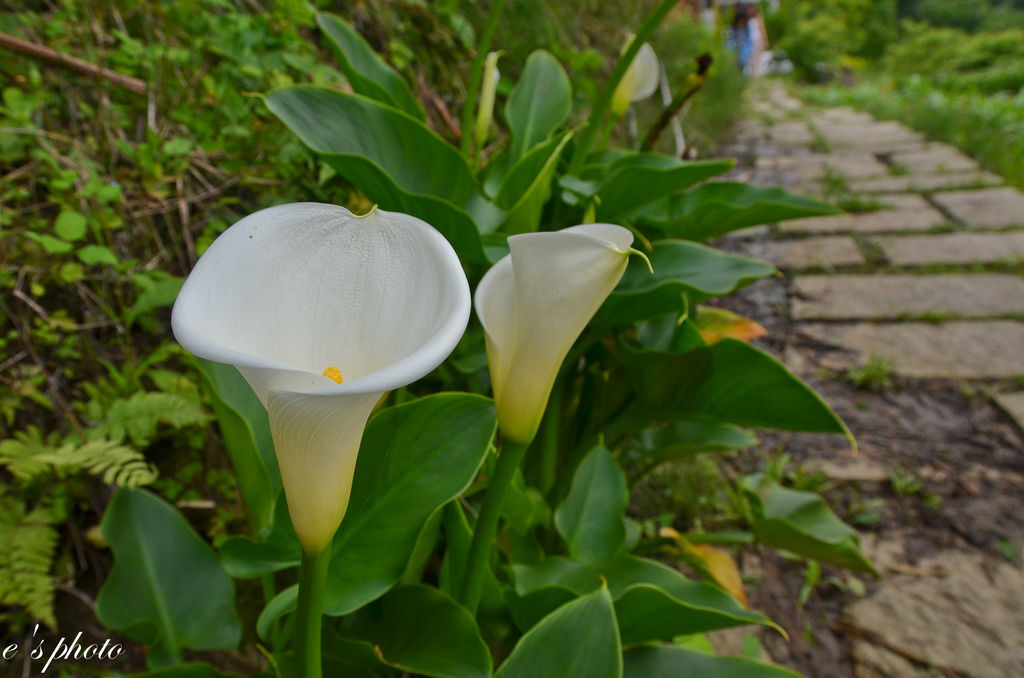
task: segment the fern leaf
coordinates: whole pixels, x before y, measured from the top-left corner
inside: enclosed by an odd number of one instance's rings
[[[52,629],[56,628],[53,606],[55,589],[54,580],[50,573],[59,537],[55,524],[63,519],[59,512],[49,507],[39,506],[30,511],[18,500],[10,496],[0,496],[0,604],[20,607]]]
[[[97,428],[108,437],[120,441],[130,437],[133,444],[139,447],[145,447],[155,437],[159,425],[164,424],[176,429],[208,423],[210,418],[200,405],[176,394],[157,392],[140,392],[128,398],[115,401],[108,410],[104,422]]]

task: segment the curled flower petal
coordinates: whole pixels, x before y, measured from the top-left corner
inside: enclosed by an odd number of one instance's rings
[[[464,332],[470,305],[469,286],[454,250],[434,228],[412,216],[375,210],[362,218],[341,207],[314,203],[298,203],[269,208],[248,216],[225,231],[202,256],[184,284],[172,311],[172,326],[179,344],[198,356],[236,366],[266,406],[292,520],[305,550],[313,554],[328,544],[346,511],[359,444],[367,418],[384,393],[422,378],[447,357]]]
[[[475,309],[485,330],[488,357],[501,431],[506,438],[526,443],[535,435],[560,366],[571,346],[625,272],[633,236],[626,228],[608,224],[588,224],[557,231],[509,236],[510,254],[496,263],[480,282],[475,295]]]
[[[619,116],[623,115],[630,104],[650,97],[658,87],[660,72],[660,64],[656,55],[649,43],[644,43],[640,48],[617,87],[613,94],[612,107],[613,112]]]

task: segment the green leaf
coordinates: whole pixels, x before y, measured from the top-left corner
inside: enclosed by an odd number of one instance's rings
[[[510,597],[510,609],[518,626],[528,626],[569,597],[586,594],[606,581],[614,602],[622,640],[624,644],[659,640],[684,634],[751,624],[776,626],[763,614],[745,609],[732,597],[717,587],[689,579],[677,571],[658,562],[624,554],[613,561],[601,564],[583,564],[558,557],[550,557],[538,566],[513,565],[512,570],[515,581],[514,593]]]
[[[528,58],[520,79],[509,95],[505,108],[505,116],[511,132],[512,140],[508,153],[513,163],[521,158],[535,146],[543,142],[568,119],[572,109],[572,86],[564,70],[555,57],[543,50],[535,50]]]
[[[378,658],[387,665],[406,672],[438,678],[488,678],[491,674],[491,656],[472,615],[454,600],[436,589],[421,584],[396,588],[358,612],[347,629],[346,635],[376,650]]]
[[[596,591],[565,604],[543,619],[520,639],[510,655],[495,674],[495,678],[539,678],[618,678],[622,676],[622,657],[616,618],[608,588],[602,587]]]
[[[197,358],[195,362],[201,374],[237,477],[240,491],[247,507],[254,534],[261,534],[269,525],[273,515],[275,502],[281,489],[281,481],[266,411],[238,370],[232,366]]]
[[[297,567],[301,561],[301,547],[291,522],[286,501],[282,490],[275,502],[273,518],[265,535],[258,539],[241,536],[230,536],[221,544],[220,558],[225,569],[233,578],[246,579],[255,578],[291,567]]]
[[[62,210],[55,221],[54,227],[56,234],[62,239],[66,241],[75,241],[81,239],[85,235],[87,228],[87,222],[86,217],[74,210]]]
[[[598,220],[613,223],[629,217],[642,207],[682,191],[701,181],[728,171],[735,165],[735,160],[684,161],[668,156],[651,153],[629,155],[613,162],[597,194],[600,200],[597,207]]]
[[[613,596],[623,644],[628,644],[666,639],[679,635],[728,628],[748,624],[759,624],[779,628],[761,613],[746,609],[731,596],[715,586],[689,579],[676,570],[655,561],[626,555],[605,569],[604,573]]]
[[[114,565],[96,600],[96,614],[101,623],[137,641],[151,645],[148,660],[149,666],[158,667],[181,663],[184,647],[199,650],[234,649],[241,639],[241,627],[234,605],[234,594],[232,582],[207,544],[173,507],[143,489],[121,489],[113,496],[102,521],[101,532],[115,553]]]
[[[460,152],[445,142],[418,120],[398,110],[360,96],[317,87],[301,86],[274,91],[265,98],[267,106],[308,146],[382,208],[419,217],[439,230],[464,260],[474,263],[486,263],[480,241],[480,233],[495,229],[503,216],[500,210],[480,195],[472,172]]]
[[[46,234],[39,234],[31,231],[26,233],[27,236],[38,243],[47,254],[60,254],[68,252],[74,248],[73,244]]]
[[[842,521],[817,494],[789,489],[765,478],[760,473],[744,478],[743,488],[751,502],[754,515],[753,530],[759,541],[765,544],[823,562],[856,570],[875,572],[874,566],[859,549],[859,536],[856,530]]]
[[[597,446],[589,453],[577,468],[570,491],[565,501],[555,513],[555,525],[567,544],[569,554],[575,559],[586,562],[602,562],[611,559],[623,550],[626,539],[626,530],[623,518],[629,500],[626,477],[605,446]]]
[[[146,273],[140,273],[133,276],[133,282],[140,289],[140,293],[135,303],[125,316],[126,324],[132,325],[140,316],[144,316],[159,308],[171,306],[176,298],[184,281],[181,277],[173,276],[162,271],[157,270]]]
[[[798,431],[849,434],[846,426],[818,394],[792,374],[772,356],[739,340],[726,338],[711,346],[677,354],[660,351],[637,349],[627,343],[622,344],[621,358],[638,395],[638,401],[626,416],[643,423],[653,419],[698,421],[709,423],[726,423]]]
[[[238,678],[237,674],[227,674],[207,664],[185,664],[183,665],[160,669],[139,674],[130,674],[129,678]]]
[[[467,394],[438,394],[385,410],[371,419],[363,436],[348,511],[334,539],[324,607],[325,613],[335,615],[345,614],[380,596],[399,580],[424,524],[433,512],[456,497],[469,486],[489,449],[496,429],[496,413],[492,400]]]
[[[679,311],[684,293],[694,302],[712,297],[727,295],[753,282],[776,273],[773,267],[759,260],[725,253],[696,243],[678,240],[663,240],[655,242],[648,255],[654,270],[653,276],[646,264],[640,257],[632,257],[626,272],[616,289],[601,307],[593,323],[597,328],[632,323],[666,313]]]
[[[680,421],[664,427],[646,429],[639,437],[639,443],[644,454],[649,459],[662,462],[708,452],[723,452],[748,448],[758,444],[758,438],[746,430],[733,425],[690,421]]]
[[[330,39],[332,50],[336,55],[343,73],[355,92],[401,110],[421,120],[425,119],[423,111],[403,80],[370,46],[359,33],[340,17],[329,13],[319,13],[316,19],[318,25]]]
[[[165,142],[162,148],[163,153],[170,156],[176,156],[187,155],[193,148],[192,142],[186,138],[178,137]]]
[[[118,266],[121,262],[117,255],[107,247],[89,244],[78,249],[76,253],[79,259],[86,265],[91,265],[102,264],[112,266]]]
[[[452,597],[457,595],[461,585],[472,538],[472,531],[461,504],[457,501],[447,503],[442,510],[443,528],[446,548],[439,575],[439,581],[442,591]],[[500,586],[491,568],[486,566],[484,576],[479,610],[486,612],[503,609],[504,602]]]
[[[624,678],[674,678],[678,676],[691,676],[703,678],[801,678],[800,674],[785,668],[735,657],[722,657],[678,647],[664,646],[655,647],[637,647],[626,651],[624,655]]]
[[[835,214],[839,212],[835,207],[776,188],[763,187],[742,183],[717,182],[704,185],[686,193],[663,200],[649,206],[637,214],[637,224],[656,228],[670,235],[696,241],[702,241],[748,227],[807,217]]]
[[[277,593],[266,605],[258,616],[256,628],[258,636],[267,642],[272,639],[273,625],[282,616],[295,610],[298,598],[298,584],[293,584]]]
[[[495,198],[495,203],[501,208],[508,211],[500,230],[510,234],[533,232],[537,230],[541,219],[543,208],[550,195],[551,187],[558,161],[572,134],[571,132],[535,148],[519,161],[507,174]]]

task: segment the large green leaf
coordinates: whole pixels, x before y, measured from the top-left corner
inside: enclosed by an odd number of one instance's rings
[[[488,678],[491,674],[491,656],[471,614],[451,598],[436,589],[421,585],[398,587],[359,611],[346,627],[345,635],[351,639],[364,643],[384,664],[411,673],[439,678]]]
[[[572,88],[568,77],[556,58],[544,50],[535,50],[529,57],[519,80],[506,101],[505,115],[513,138],[508,153],[512,164],[522,157],[538,144],[543,142],[566,121],[572,109]]]
[[[641,258],[633,256],[620,283],[602,306],[594,320],[595,326],[607,326],[632,323],[666,313],[679,311],[684,293],[694,302],[712,297],[727,295],[755,281],[777,272],[773,267],[759,260],[725,253],[696,243],[679,240],[662,240],[654,243],[652,251],[648,253],[654,273]]]
[[[437,394],[382,411],[370,421],[363,438],[348,511],[334,539],[324,607],[326,614],[345,614],[380,596],[399,580],[425,522],[439,508],[456,497],[469,486],[490,447],[496,427],[496,413],[492,400],[467,394]]]
[[[475,263],[485,263],[479,233],[495,229],[503,217],[502,212],[478,193],[475,179],[463,156],[418,120],[398,110],[360,96],[317,87],[300,86],[278,90],[266,96],[267,106],[308,146],[385,210],[402,212],[419,217],[439,230],[449,241],[463,259]]]
[[[495,198],[495,203],[502,209],[508,211],[500,230],[510,234],[534,232],[538,229],[544,205],[550,196],[551,187],[558,161],[572,134],[570,132],[534,148],[516,163],[505,177]]]
[[[597,446],[589,453],[577,468],[570,491],[565,501],[555,513],[555,525],[567,544],[569,554],[575,559],[586,562],[601,562],[611,559],[623,550],[626,539],[624,515],[629,498],[626,477],[605,446]]]
[[[665,639],[684,634],[751,624],[775,625],[761,613],[748,610],[722,590],[709,584],[689,579],[677,571],[658,562],[629,555],[623,555],[610,562],[599,564],[585,564],[554,556],[535,566],[513,565],[512,570],[516,586],[510,593],[510,609],[518,626],[527,628],[541,616],[568,599],[588,593],[605,581],[614,600],[622,640],[625,644]]]
[[[496,674],[495,678],[618,678],[622,676],[622,660],[618,629],[609,591],[604,586],[592,593],[581,597],[560,607],[542,620],[522,637]]]
[[[421,120],[424,120],[424,113],[403,80],[370,46],[348,23],[338,16],[326,12],[317,15],[317,23],[330,40],[332,48],[338,58],[341,69],[355,92],[397,108]]]
[[[451,597],[458,595],[464,575],[465,565],[471,545],[472,531],[461,504],[457,501],[447,503],[442,511],[442,522],[446,546],[445,553],[439,574],[440,589]],[[503,610],[504,604],[501,587],[489,564],[484,572],[480,604],[480,610],[486,613]]]
[[[743,487],[751,502],[754,519],[752,529],[760,542],[813,559],[851,569],[874,572],[873,563],[860,551],[858,531],[841,520],[817,494],[789,489],[757,474],[744,478]]]
[[[722,657],[679,647],[665,646],[649,647],[635,647],[624,653],[624,678],[676,678],[680,676],[690,676],[702,678],[801,678],[799,674],[782,667],[735,657]]]
[[[758,438],[748,431],[733,425],[690,421],[682,421],[656,428],[652,427],[640,434],[638,442],[641,450],[648,459],[662,462],[708,452],[722,452],[749,448],[758,443]]]
[[[598,193],[597,216],[599,220],[614,223],[618,220],[627,218],[645,206],[673,195],[690,187],[699,182],[727,171],[735,165],[735,160],[683,161],[672,157],[653,153],[645,153],[626,156],[612,163]]]
[[[270,525],[276,499],[281,490],[281,481],[266,411],[246,381],[234,367],[195,357],[195,362],[202,375],[229,455],[237,477],[239,488],[248,510],[254,533],[260,534]]]
[[[627,342],[622,345],[621,358],[638,395],[638,402],[627,415],[643,423],[653,419],[698,421],[710,423],[727,423],[787,430],[849,434],[846,426],[818,394],[792,374],[772,356],[739,340],[727,338],[709,347],[694,349],[682,354],[635,348]]]
[[[241,626],[235,609],[233,584],[208,545],[173,507],[145,490],[120,489],[111,501],[101,524],[102,535],[111,545],[115,555],[114,565],[96,599],[96,614],[101,623],[151,647],[147,662],[154,668],[181,663],[185,647],[200,650],[233,649],[241,639]]]
[[[807,217],[835,214],[839,212],[836,208],[814,200],[789,193],[781,189],[729,182],[717,182],[704,185],[690,191],[651,204],[639,212],[636,218],[638,224],[656,228],[670,235],[696,241],[702,241],[734,231],[754,226]]]

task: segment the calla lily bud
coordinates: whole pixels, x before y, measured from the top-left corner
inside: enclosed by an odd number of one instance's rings
[[[500,73],[497,67],[497,62],[502,52],[497,51],[489,53],[484,62],[484,77],[481,88],[480,98],[474,132],[474,141],[478,149],[482,148],[488,134],[493,118],[493,111],[497,87],[500,77]]]
[[[172,310],[172,328],[181,346],[205,359],[236,365],[266,407],[290,514],[303,549],[316,555],[329,544],[346,511],[361,438],[366,421],[383,394],[427,375],[449,355],[464,332],[470,309],[469,287],[456,253],[442,235],[425,222],[407,215],[376,210],[360,217],[341,207],[310,202],[273,207],[250,215],[226,230],[199,260],[185,282]]]
[[[607,224],[587,224],[558,231],[513,235],[508,238],[510,254],[499,261],[485,274],[475,293],[475,310],[485,330],[487,353],[500,427],[504,438],[519,443],[528,443],[537,432],[552,386],[566,354],[598,309],[620,280],[627,266],[633,235],[623,227]]]
[[[614,115],[621,117],[626,111],[631,103],[648,98],[654,93],[658,85],[660,70],[660,65],[656,55],[649,43],[644,43],[639,50],[617,86],[612,99],[611,109]]]

